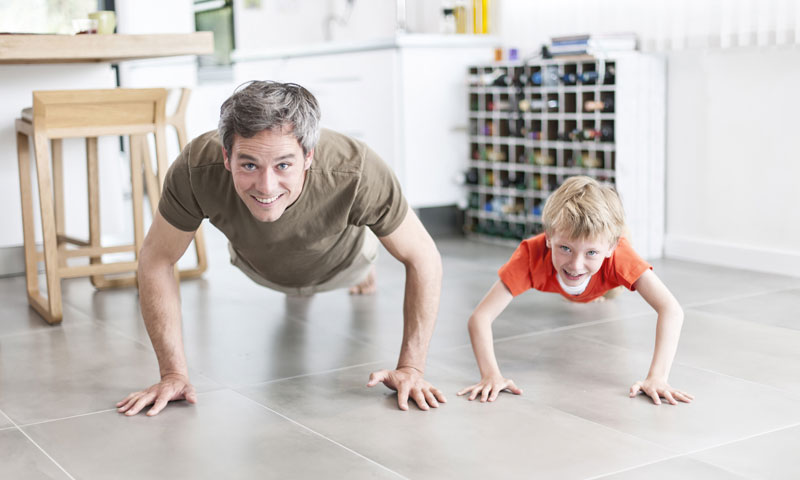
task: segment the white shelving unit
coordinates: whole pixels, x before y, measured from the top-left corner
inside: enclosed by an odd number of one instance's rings
[[[587,175],[616,187],[621,196],[634,247],[645,257],[658,257],[662,255],[664,229],[665,88],[665,64],[659,57],[631,52],[609,58],[583,57],[474,65],[469,68],[469,169],[467,175],[468,206],[465,217],[465,231],[473,238],[510,244],[541,232],[541,210],[547,197],[569,176]]]

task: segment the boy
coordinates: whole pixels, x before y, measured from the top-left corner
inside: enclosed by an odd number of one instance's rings
[[[679,401],[689,403],[694,398],[690,394],[673,388],[666,382],[676,350],[683,320],[683,311],[673,295],[652,271],[652,267],[639,257],[622,234],[625,230],[624,213],[619,197],[613,187],[603,186],[589,177],[577,176],[568,179],[550,196],[542,213],[544,233],[523,241],[506,264],[499,271],[499,278],[471,315],[468,326],[473,348],[482,378],[480,382],[460,391],[458,395],[470,394],[469,401],[481,395],[481,402],[494,401],[502,390],[507,389],[515,394],[523,393],[512,380],[502,377],[494,354],[491,324],[514,297],[531,288],[542,291],[559,293],[571,301],[586,303],[603,299],[605,295],[620,286],[637,291],[658,314],[655,349],[647,379],[635,383],[630,390],[630,398],[643,391],[658,406],[662,396],[673,406]]]

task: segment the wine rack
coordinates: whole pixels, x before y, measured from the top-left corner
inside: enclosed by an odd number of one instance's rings
[[[545,200],[566,178],[576,175],[586,175],[616,187],[622,198],[634,243],[644,247],[646,256],[660,256],[663,241],[664,123],[664,67],[661,59],[631,52],[619,58],[601,59],[590,57],[495,63],[469,67],[469,165],[466,175],[467,204],[464,228],[469,237],[512,245],[542,231],[541,213]]]

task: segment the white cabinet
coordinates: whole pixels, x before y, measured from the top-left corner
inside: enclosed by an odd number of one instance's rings
[[[492,54],[492,38],[419,35],[407,35],[381,42],[343,46],[327,46],[271,53],[249,54],[237,53],[234,73],[237,83],[253,80],[272,80],[302,84],[316,96],[322,108],[322,125],[364,141],[393,168],[411,205],[415,208],[454,205],[463,197],[463,191],[453,178],[467,166],[467,110],[464,100],[467,96],[467,87],[464,75],[469,64],[488,60]]]

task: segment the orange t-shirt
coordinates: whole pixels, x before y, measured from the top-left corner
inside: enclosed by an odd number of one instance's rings
[[[611,289],[621,285],[630,290],[634,290],[633,285],[645,271],[653,268],[635,252],[625,237],[621,237],[618,244],[611,257],[605,259],[599,271],[592,276],[584,292],[578,295],[567,294],[560,286],[552,260],[551,251],[546,245],[545,233],[522,241],[507,263],[501,267],[498,273],[501,280],[515,297],[531,288],[541,291],[559,293],[571,301],[580,302],[589,302],[601,296]]]

